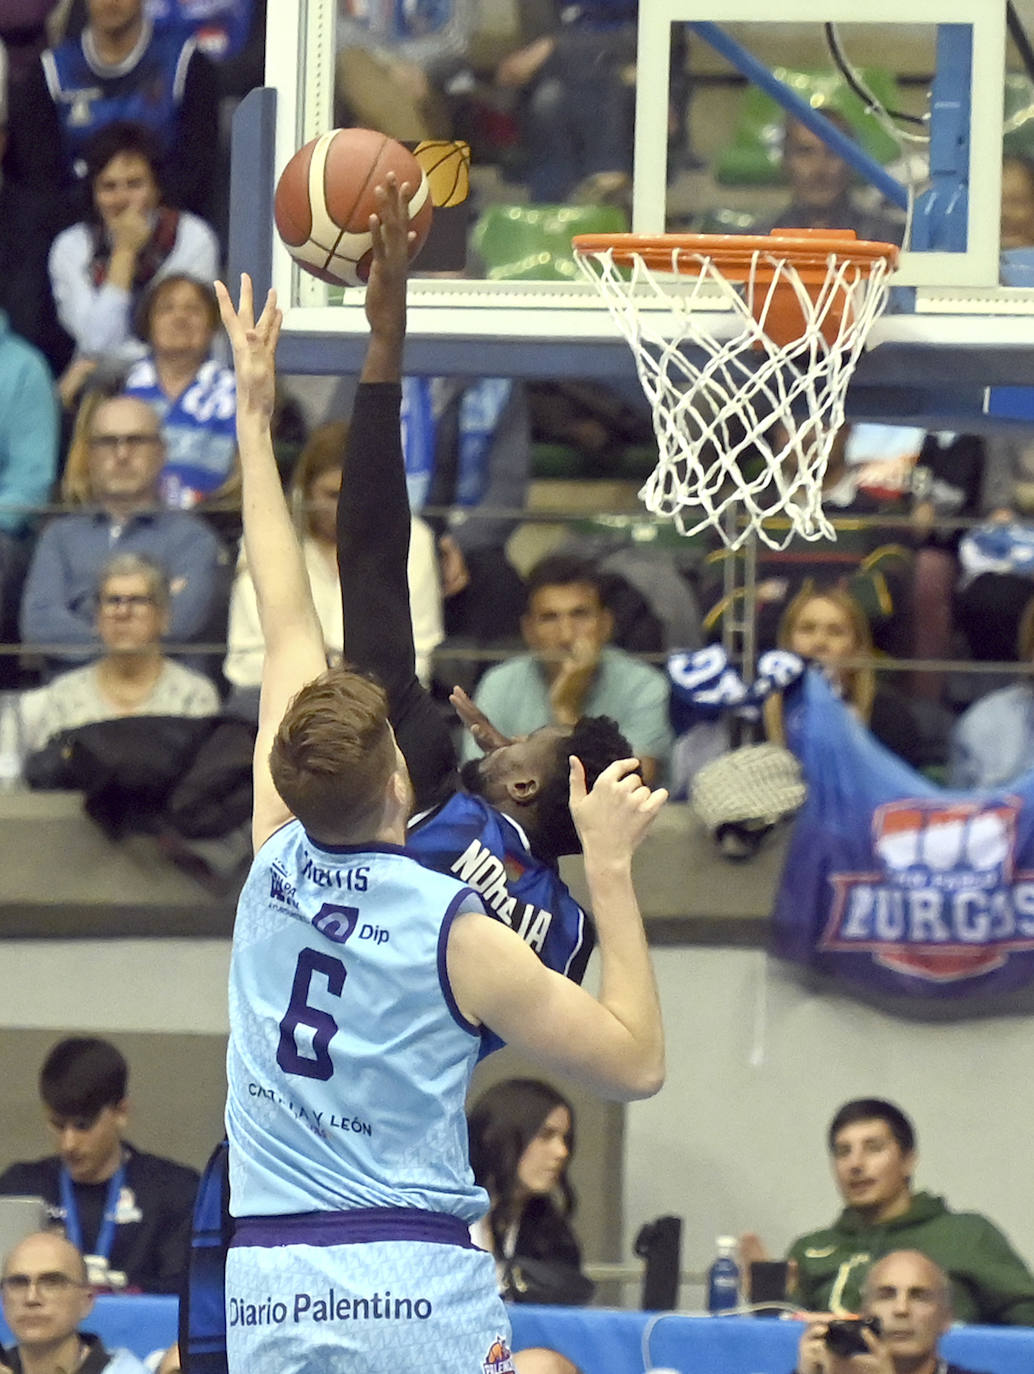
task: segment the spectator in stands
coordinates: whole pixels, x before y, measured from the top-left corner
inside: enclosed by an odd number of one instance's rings
[[[72,1242],[49,1231],[26,1236],[4,1259],[1,1282],[4,1318],[16,1341],[11,1347],[0,1351],[0,1367],[24,1374],[65,1374],[69,1371],[81,1371],[85,1374],[145,1374],[145,1366],[127,1349],[106,1350],[98,1336],[79,1329],[93,1308],[94,1296],[83,1256]]]
[[[56,473],[58,440],[57,409],[50,372],[40,353],[10,330],[5,316],[0,311],[0,640],[7,643],[15,639],[19,599],[31,551],[31,536],[36,524],[32,509],[47,502]],[[13,660],[0,657],[0,681],[9,681]]]
[[[917,1250],[895,1250],[875,1263],[867,1275],[863,1291],[862,1316],[877,1318],[881,1325],[880,1335],[863,1337],[873,1357],[865,1363],[882,1374],[973,1374],[939,1358],[939,1340],[952,1325],[953,1315],[950,1284],[943,1270]],[[796,1374],[851,1374],[861,1366],[854,1358],[835,1355],[826,1343],[827,1321],[810,1322],[800,1340]]]
[[[1003,157],[1002,170],[1000,233],[1000,247],[1004,253],[1034,247],[1034,159],[1013,154]]]
[[[649,784],[665,769],[672,739],[668,718],[668,684],[663,672],[610,644],[613,619],[605,604],[599,576],[591,563],[554,554],[539,561],[527,576],[527,605],[521,624],[528,650],[488,670],[475,693],[475,704],[504,736],[521,736],[548,725],[573,726],[584,714],[612,716],[639,758],[644,779]],[[466,735],[463,741],[464,759],[477,758],[477,745]]]
[[[872,665],[844,666],[846,660],[870,658],[874,651],[867,616],[856,599],[841,588],[829,587],[801,591],[787,608],[779,627],[778,645],[823,666],[831,683],[855,715],[886,747],[917,768],[931,763],[929,743],[924,739],[906,698],[878,683]],[[785,743],[781,694],[770,695],[765,704],[765,723],[769,738],[778,743]]]
[[[91,1037],[64,1039],[53,1046],[42,1065],[39,1082],[40,1098],[59,1153],[34,1161],[11,1164],[0,1176],[0,1196],[23,1195],[42,1197],[71,1242],[88,1258],[91,1284],[130,1287],[153,1293],[180,1293],[186,1275],[193,1203],[199,1177],[196,1170],[138,1150],[123,1138],[129,1115],[127,1062],[117,1048],[106,1040]]]
[[[895,1249],[917,1249],[944,1270],[951,1283],[953,1309],[956,1320],[989,1324],[1034,1325],[1034,1277],[997,1227],[979,1213],[953,1213],[941,1198],[927,1192],[912,1191],[917,1156],[914,1126],[900,1108],[880,1098],[853,1099],[838,1109],[828,1129],[828,1143],[836,1184],[846,1207],[831,1226],[798,1238],[790,1247],[789,1260],[797,1267],[793,1299],[809,1312],[858,1312],[862,1298],[862,1279],[870,1256]],[[756,1236],[743,1237],[744,1258],[764,1258],[764,1250]]]
[[[977,517],[981,509],[981,490],[985,472],[986,441],[980,436],[936,431],[926,436],[913,475],[913,522],[916,547],[912,590],[914,635],[911,655],[918,659],[943,659],[950,656],[954,624],[955,590],[959,575],[959,547],[963,531],[958,527],[934,528],[935,522]],[[924,671],[913,675],[912,690],[915,695],[937,700],[942,693],[943,675],[935,671]]]
[[[762,651],[775,645],[784,610],[801,590],[838,586],[849,592],[864,610],[872,639],[889,652],[906,652],[907,609],[911,575],[911,553],[897,531],[880,525],[880,517],[908,515],[907,480],[902,481],[903,468],[912,464],[922,439],[922,432],[883,425],[842,426],[833,444],[822,481],[822,508],[836,524],[836,539],[807,540],[796,534],[781,548],[759,547],[756,559],[755,640]],[[703,623],[711,638],[717,638],[724,615],[746,595],[742,588],[728,597],[716,581],[729,554],[722,552],[709,561],[712,590],[703,592],[704,604],[709,607]],[[776,515],[765,526],[779,542],[790,528],[788,516]],[[866,484],[884,463],[893,471],[874,491]]]
[[[341,661],[344,647],[344,630],[336,550],[336,507],[342,479],[341,460],[349,425],[346,421],[330,421],[313,432],[299,458],[291,482],[291,501],[302,535],[302,545],[311,588],[330,664]],[[256,720],[264,646],[255,591],[242,546],[231,594],[224,677],[234,686],[231,709]],[[432,652],[442,637],[441,597],[433,535],[421,518],[412,517],[408,571],[417,674],[426,685],[430,677]]]
[[[214,293],[208,284],[181,273],[158,280],[140,306],[137,332],[150,346],[149,356],[135,364],[127,375],[124,392],[148,402],[158,413],[167,457],[159,478],[159,492],[164,505],[187,510],[207,498],[218,497],[236,474],[236,391],[233,371],[210,356],[219,321]]]
[[[1014,657],[1021,618],[1034,593],[1034,578],[1031,574],[1034,543],[1034,434],[1021,429],[970,441],[980,445],[984,460],[978,513],[985,515],[986,525],[967,530],[958,541],[959,578],[956,597],[956,612],[959,625],[965,633],[973,658],[982,661],[1008,661]]]
[[[93,662],[61,674],[46,685],[23,694],[21,704],[22,744],[28,754],[41,749],[59,732],[93,722],[133,715],[200,717],[218,713],[219,697],[210,679],[164,656],[161,641],[169,620],[169,582],[160,565],[133,552],[118,554],[105,565],[100,578],[97,597],[97,629],[104,653]]]
[[[399,139],[416,141],[450,136],[450,119],[442,88],[463,67],[471,32],[477,17],[475,0],[452,0],[446,5],[437,0],[411,0],[403,6],[339,3],[336,38],[338,52],[336,73],[338,122],[372,127]]]
[[[456,649],[511,647],[517,638],[525,594],[522,580],[505,555],[505,545],[527,500],[531,445],[528,399],[524,383],[510,379],[486,378],[407,377],[403,379],[403,438],[410,506],[416,514],[426,510],[439,547],[446,641]],[[482,665],[450,659],[444,677],[447,691],[458,682],[472,692]]]
[[[575,5],[553,3],[527,35],[528,41],[504,58],[497,68],[496,80],[499,86],[519,93],[518,117],[521,124],[529,190],[532,201],[561,203],[588,193],[594,199],[621,197],[629,192],[633,149],[637,0],[593,0]]]
[[[588,1302],[593,1287],[581,1272],[581,1249],[570,1223],[576,1200],[566,1173],[574,1142],[574,1120],[571,1104],[550,1085],[538,1079],[515,1078],[499,1082],[482,1094],[468,1111],[471,1167],[476,1181],[489,1194],[489,1213],[471,1229],[474,1240],[496,1258],[501,1293],[508,1301],[570,1304]]]
[[[962,789],[992,788],[1006,784],[1034,766],[1034,678],[1025,676],[1013,684],[992,692],[973,703],[955,724],[950,741],[949,786]],[[1027,665],[1034,660],[1034,601],[1029,601],[1021,622],[1018,645],[1020,662]]]
[[[89,217],[59,233],[49,254],[50,281],[60,323],[75,342],[76,355],[62,378],[61,389],[66,405],[72,405],[97,362],[129,362],[144,355],[145,345],[133,334],[133,315],[150,288],[165,279],[187,275],[207,284],[213,280],[218,267],[218,246],[212,229],[196,216],[164,205],[159,181],[157,146],[152,134],[141,125],[118,122],[102,128],[87,147],[85,155],[92,202]]]
[[[798,120],[788,116],[784,131],[783,170],[790,187],[791,201],[773,216],[764,218],[751,227],[752,233],[766,233],[775,228],[852,229],[860,239],[901,243],[904,225],[879,211],[868,210],[852,193],[852,168],[816,134]],[[849,137],[852,132],[849,122],[835,110],[823,109],[824,118]]]
[[[156,412],[137,398],[118,396],[97,401],[89,397],[80,431],[70,456],[67,478],[85,469],[85,480],[77,493],[93,508],[57,517],[42,531],[33,554],[22,599],[21,634],[24,642],[42,647],[50,670],[82,663],[96,656],[100,646],[96,625],[96,593],[100,571],[110,557],[119,552],[138,552],[161,565],[169,579],[171,598],[167,644],[179,647],[212,635],[225,636],[226,551],[202,519],[188,512],[162,510],[158,498],[158,477],[165,460]]]
[[[90,139],[107,124],[129,121],[147,126],[158,142],[162,183],[170,204],[206,217],[211,201],[213,158],[202,153],[216,147],[218,134],[218,90],[215,68],[196,48],[196,39],[178,26],[155,28],[144,13],[143,0],[88,0],[88,22],[80,37],[69,37],[44,53],[40,63],[24,83],[11,110],[8,170],[21,184],[61,196],[66,207],[85,169],[83,161]]]

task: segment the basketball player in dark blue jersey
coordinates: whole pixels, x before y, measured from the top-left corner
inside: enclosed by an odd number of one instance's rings
[[[227,1116],[235,1232],[226,1269],[229,1374],[308,1374],[317,1369],[389,1374],[415,1362],[440,1374],[514,1370],[491,1257],[471,1246],[466,1224],[486,1205],[467,1164],[463,1105],[482,1030],[489,1028],[539,1060],[618,1100],[651,1095],[663,1082],[663,1033],[652,969],[631,879],[631,857],[665,799],[642,784],[633,758],[614,761],[588,789],[581,761],[568,760],[569,809],[582,848],[599,931],[601,985],[598,999],[542,964],[525,941],[487,914],[470,886],[418,863],[404,846],[413,792],[381,688],[350,667],[325,669],[324,646],[301,551],[279,482],[269,430],[279,316],[272,292],[258,321],[253,320],[250,282],[243,278],[239,313],[220,286],[220,307],[234,348],[246,551],[255,582],[266,649],[254,765],[253,864],[239,902],[231,962]],[[396,314],[405,292],[408,222],[405,195],[391,181],[380,190],[367,309],[372,321]],[[364,384],[391,385],[397,349],[374,331],[362,376]]]
[[[568,804],[569,756],[581,759],[589,786],[610,762],[631,755],[631,748],[613,721],[605,717],[584,718],[571,729],[549,725],[518,741],[502,738],[460,690],[452,701],[486,754],[459,772],[451,734],[440,710],[416,678],[405,557],[410,521],[400,427],[400,378],[405,325],[405,296],[385,294],[366,307],[371,327],[370,348],[380,365],[360,381],[347,442],[338,512],[338,550],[348,661],[374,674],[387,690],[391,720],[415,785],[416,811],[406,844],[424,864],[472,884],[485,899],[490,914],[517,932],[547,966],[580,983],[594,942],[593,925],[557,873],[557,859],[580,849]]]

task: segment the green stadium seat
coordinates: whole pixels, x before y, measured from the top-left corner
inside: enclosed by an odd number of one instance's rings
[[[615,206],[592,206],[495,204],[488,206],[481,214],[473,230],[472,245],[484,263],[486,279],[492,280],[574,281],[583,279],[571,253],[571,238],[578,233],[612,233],[628,231],[625,211]]]

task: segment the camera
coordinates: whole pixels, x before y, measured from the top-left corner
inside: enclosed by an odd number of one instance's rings
[[[881,1334],[881,1323],[877,1317],[831,1320],[828,1324],[824,1339],[827,1347],[832,1353],[842,1358],[848,1358],[854,1355],[869,1353],[869,1348],[864,1339],[862,1332],[867,1330],[877,1337]]]

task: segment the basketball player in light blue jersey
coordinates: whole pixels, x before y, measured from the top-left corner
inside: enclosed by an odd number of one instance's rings
[[[391,1374],[414,1367],[440,1374],[502,1374],[515,1368],[491,1257],[471,1245],[468,1227],[488,1206],[468,1167],[464,1102],[483,1027],[618,1100],[651,1095],[663,1080],[663,1035],[655,985],[631,878],[631,856],[666,797],[643,786],[631,758],[609,766],[588,792],[580,761],[570,762],[570,805],[581,840],[599,933],[601,991],[598,999],[544,965],[516,933],[489,917],[473,888],[420,866],[403,848],[413,792],[379,686],[348,668],[326,670],[322,632],[310,596],[303,558],[281,489],[269,433],[279,315],[273,295],[254,322],[250,281],[243,277],[239,312],[220,286],[220,306],[235,354],[246,554],[254,575],[266,647],[254,772],[253,836],[256,856],[239,903],[231,962],[227,1121],[234,1234],[225,1277],[230,1374]],[[384,338],[404,329],[407,241],[406,188],[379,188],[380,217],[372,220],[375,249],[366,306],[373,330],[362,379],[397,381],[397,338],[385,349]]]

